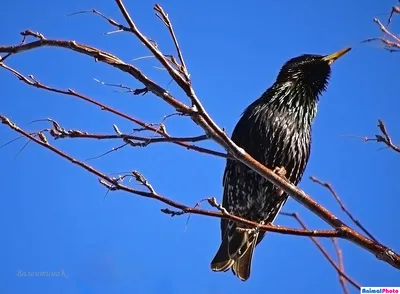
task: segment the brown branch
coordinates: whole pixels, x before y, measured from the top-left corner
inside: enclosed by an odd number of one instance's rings
[[[156,4],[154,7],[155,12],[156,10],[156,15],[161,19],[168,29],[171,36],[177,52],[180,62],[181,67],[180,68],[187,82],[190,82],[190,76],[187,70],[187,68],[177,39],[171,22],[169,19],[168,14],[166,14],[160,5]]]
[[[77,130],[69,130],[62,133],[56,133],[52,129],[50,133],[54,139],[67,138],[82,138],[102,140],[105,139],[122,139],[127,142],[129,142],[128,144],[134,147],[145,147],[150,144],[167,142],[171,143],[180,142],[197,142],[201,141],[208,140],[207,135],[203,135],[192,137],[157,137],[153,138],[149,137],[141,137],[122,133],[117,135],[107,134],[100,134],[88,133]],[[132,142],[134,141],[141,141],[139,142]]]
[[[389,17],[388,19],[387,26],[387,28],[390,24],[395,13],[396,14],[400,14],[400,7],[396,6],[393,6]]]
[[[113,125],[114,129],[117,134],[98,134],[90,133],[79,130],[67,130],[61,127],[59,123],[52,119],[49,118],[45,120],[52,122],[54,127],[50,129],[45,129],[41,132],[48,132],[55,140],[60,139],[67,138],[94,139],[98,140],[121,139],[125,142],[123,145],[116,147],[98,156],[93,157],[86,160],[91,160],[99,158],[116,151],[128,145],[132,147],[146,147],[150,144],[168,142],[166,143],[187,142],[197,142],[206,140],[210,139],[206,136],[208,135],[203,135],[191,137],[144,137],[136,136],[128,134],[121,133],[118,128],[115,124]]]
[[[44,130],[50,134],[54,139],[71,138],[81,138],[102,140],[113,139],[122,139],[128,141],[130,145],[134,146],[145,147],[150,144],[155,143],[170,142],[168,143],[179,142],[197,142],[201,141],[208,140],[207,135],[203,135],[187,137],[144,137],[121,133],[116,125],[114,125],[114,129],[117,134],[99,134],[89,133],[84,131],[78,130],[67,130],[61,127],[59,123],[52,119],[45,119],[48,121],[52,121],[54,128]],[[133,141],[141,141],[139,142],[131,142]]]
[[[378,26],[381,31],[385,34],[386,34],[390,37],[398,44],[400,43],[400,38],[392,33],[381,23],[379,19],[375,18],[373,20]]]
[[[350,212],[344,204],[344,203],[339,196],[330,183],[322,181],[313,176],[310,176],[310,180],[328,189],[334,198],[348,217],[352,220],[354,224],[360,228],[368,237],[376,242],[378,242],[376,238],[355,218]]]
[[[152,41],[143,35],[137,28],[130,17],[121,0],[115,0],[135,36],[147,47],[162,64],[174,80],[183,90],[192,102],[192,108],[186,105],[176,99],[168,92],[141,73],[136,67],[125,63],[113,55],[95,48],[77,43],[73,41],[47,40],[42,36],[27,30],[25,34],[38,37],[38,41],[32,42],[27,44],[14,46],[0,46],[0,52],[11,53],[16,53],[44,46],[54,46],[66,48],[86,55],[94,57],[99,61],[106,63],[125,72],[130,74],[145,85],[147,89],[173,107],[179,112],[189,115],[193,121],[205,130],[208,136],[227,150],[231,156],[259,174],[290,195],[298,202],[313,212],[338,231],[340,232],[341,236],[349,240],[374,254],[377,258],[386,262],[397,268],[400,268],[400,256],[391,249],[385,246],[367,238],[350,228],[324,207],[319,204],[303,191],[279,176],[253,158],[229,138],[222,129],[218,127],[205,110],[192,87],[171,64],[167,58],[162,54]]]
[[[180,87],[185,88],[186,83],[187,81],[183,79],[179,72],[174,68],[166,57],[161,53],[156,45],[148,38],[143,35],[137,28],[135,24],[131,18],[122,1],[117,0],[115,1],[128,24],[131,32],[148,48],[169,73],[173,79],[177,82]]]
[[[151,125],[122,112],[112,108],[104,104],[99,102],[94,99],[79,93],[71,89],[63,90],[51,87],[43,84],[38,81],[31,76],[27,77],[23,75],[14,69],[0,62],[0,66],[13,73],[18,79],[31,86],[48,91],[75,97],[100,107],[102,110],[107,111],[132,122],[140,126],[144,129],[153,132],[167,138],[171,137],[167,133],[163,132],[163,128],[156,128]],[[224,153],[212,150],[184,142],[179,142],[177,141],[172,143],[179,145],[188,149],[194,150],[203,153],[225,158],[228,156]],[[1,53],[1,46],[0,51]]]
[[[332,238],[332,243],[333,241],[334,248],[337,254],[338,261],[338,265],[341,271],[341,272],[345,272],[344,266],[343,255],[342,251],[339,246],[338,241],[336,238]],[[339,274],[339,281],[345,294],[349,294],[349,291],[346,284],[346,280],[344,276]]]
[[[378,18],[373,18],[373,22],[375,22],[380,30],[384,35],[384,37],[376,38],[371,38],[363,41],[361,42],[366,42],[379,41],[385,45],[385,49],[391,52],[399,52],[400,46],[400,37],[389,31],[388,27],[390,24],[395,13],[400,13],[400,7],[396,6],[393,6],[389,17],[387,23],[387,24],[386,28]]]
[[[120,190],[151,199],[157,200],[179,210],[179,214],[184,214],[189,213],[219,218],[223,218],[244,224],[252,227],[256,227],[260,230],[274,232],[289,235],[304,236],[327,237],[325,238],[341,237],[341,232],[337,230],[307,230],[287,228],[271,225],[261,225],[258,223],[230,214],[217,203],[216,202],[215,198],[210,198],[208,202],[212,206],[217,208],[220,212],[206,210],[190,207],[172,200],[157,193],[154,190],[143,176],[139,173],[135,171],[133,174],[137,181],[148,188],[149,191],[143,191],[131,188],[120,183],[120,178],[112,178],[89,165],[71,156],[57,148],[24,130],[8,119],[8,118],[0,114],[0,122],[15,131],[45,148],[53,152],[72,163],[99,177],[101,185],[102,184],[112,191]],[[163,209],[164,213],[167,210]]]
[[[105,86],[114,87],[116,87],[125,90],[125,93],[131,93],[134,95],[144,95],[149,92],[148,91],[147,88],[144,88],[134,89],[130,87],[126,86],[122,84],[118,84],[106,83],[95,78],[94,79],[95,81]]]
[[[361,42],[366,42],[379,41],[385,45],[388,50],[391,48],[395,48],[400,49],[400,44],[398,44],[392,41],[386,40],[388,39],[380,38],[371,38],[363,41]]]
[[[393,144],[391,136],[390,136],[384,123],[382,120],[378,119],[378,127],[381,133],[382,134],[377,134],[376,133],[375,138],[364,138],[365,143],[366,142],[370,141],[374,141],[383,143],[393,150],[399,153],[400,153],[400,146]]]
[[[107,151],[99,155],[85,159],[88,160],[86,161],[98,159],[107,155],[113,152],[115,152],[129,145],[128,143],[125,143],[119,146],[115,147],[114,147]]]
[[[155,194],[156,194],[155,190],[154,189],[150,183],[148,181],[141,173],[137,171],[133,171],[132,173],[136,180],[138,182],[143,185],[148,189],[150,193]]]
[[[75,42],[76,41],[46,39],[42,34],[28,30],[21,33],[24,36],[32,36],[40,39],[39,40],[19,45],[11,46],[0,46],[0,52],[15,54],[41,47],[46,47],[46,46],[63,48],[95,58],[96,61],[102,62],[107,64],[129,74],[142,83],[146,85],[147,89],[164,100],[166,102],[180,112],[188,114],[195,114],[195,112],[188,106],[178,100],[174,97],[166,90],[147,77],[139,70],[134,66],[126,63],[114,55],[93,47]]]
[[[129,32],[130,30],[131,29],[123,25],[108,17],[99,11],[95,9],[91,9],[93,10],[86,10],[73,13],[72,13],[67,16],[71,16],[80,14],[91,13],[96,14],[100,16],[112,25],[118,28],[119,31],[122,31]]]
[[[360,285],[351,278],[346,274],[341,266],[336,263],[326,250],[320,243],[317,239],[311,236],[312,237],[310,237],[312,241],[328,261],[335,269],[340,277],[344,278],[346,280],[351,284],[358,289],[360,289]],[[295,219],[300,225],[303,229],[307,230],[307,227],[300,217],[297,213],[291,213],[281,212],[280,214],[282,215],[291,217]]]

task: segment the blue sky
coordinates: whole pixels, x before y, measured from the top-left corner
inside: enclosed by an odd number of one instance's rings
[[[250,281],[242,283],[230,273],[213,273],[208,266],[219,245],[219,220],[192,215],[186,228],[187,216],[171,218],[159,212],[166,205],[120,192],[107,193],[95,177],[35,144],[30,144],[14,159],[26,141],[19,141],[0,149],[2,200],[0,211],[1,247],[0,293],[218,293],[276,292],[285,293],[340,293],[341,289],[335,272],[308,238],[269,234],[256,249]],[[399,62],[397,55],[388,53],[377,44],[359,44],[360,40],[381,35],[371,18],[388,11],[395,1],[356,2],[342,0],[327,2],[314,0],[298,1],[180,1],[165,0],[159,2],[172,18],[196,91],[213,119],[230,134],[244,108],[272,84],[282,64],[289,58],[305,53],[328,54],[348,46],[355,48],[334,65],[329,89],[322,97],[313,131],[312,155],[300,186],[318,201],[349,223],[329,193],[309,180],[312,175],[332,183],[351,211],[382,242],[400,252],[400,239],[397,235],[400,185],[397,180],[400,157],[392,151],[350,136],[372,136],[377,133],[376,120],[382,118],[394,139],[400,141],[397,115],[399,107],[397,79]],[[158,65],[154,59],[132,60],[150,53],[130,34],[102,34],[114,29],[100,18],[90,14],[66,17],[68,13],[95,8],[119,21],[124,21],[113,1],[9,1],[3,2],[0,23],[0,44],[17,44],[20,40],[19,32],[28,29],[41,32],[48,38],[72,39],[111,52],[143,69],[145,73],[185,101],[186,97],[173,85],[165,72],[153,67]],[[224,160],[167,144],[156,144],[145,148],[127,148],[88,163],[107,173],[119,173],[136,169],[143,173],[159,193],[189,205],[211,195],[221,199]],[[140,96],[118,93],[95,82],[93,78],[112,83],[122,83],[135,88],[142,86],[125,74],[63,49],[44,48],[11,57],[6,63],[26,75],[32,74],[43,83],[62,88],[72,88],[148,122],[157,122],[174,111],[153,95]],[[5,70],[0,70],[1,87],[0,112],[31,132],[48,126],[44,123],[29,124],[32,120],[49,117],[54,118],[65,128],[100,133],[113,133],[112,123],[127,133],[135,126],[74,98],[48,93],[24,85]],[[399,286],[399,272],[367,252],[346,241],[340,241],[347,272],[364,286]],[[154,15],[151,1],[125,1],[133,18],[146,35],[157,41],[166,54],[174,51],[165,29]],[[84,161],[121,144],[117,141],[57,140],[54,145]],[[187,118],[175,117],[166,122],[169,133],[175,135],[199,135],[203,132]],[[327,228],[326,224],[291,199],[284,208],[285,212],[298,211],[311,228]],[[17,277],[18,271],[65,271],[69,278]],[[16,134],[4,126],[0,128],[0,145],[14,138]],[[293,220],[280,216],[276,223],[280,225],[298,226]],[[322,241],[333,255],[331,241]]]

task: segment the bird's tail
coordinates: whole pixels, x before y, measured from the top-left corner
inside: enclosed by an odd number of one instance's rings
[[[251,232],[246,231],[240,232],[236,230],[236,224],[230,221],[228,225],[224,236],[218,251],[213,259],[211,263],[211,269],[214,271],[226,271],[231,268],[233,272],[240,280],[245,281],[249,278],[253,253],[257,243],[258,232],[255,231]]]

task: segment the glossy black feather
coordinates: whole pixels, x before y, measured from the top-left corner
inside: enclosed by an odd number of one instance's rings
[[[330,75],[330,65],[319,55],[302,55],[288,61],[282,68],[275,82],[262,96],[247,107],[234,129],[232,136],[233,141],[248,152],[251,156],[271,169],[278,167],[284,167],[286,171],[286,177],[293,183],[297,185],[301,179],[309,158],[311,142],[311,126],[316,113],[319,96],[326,88]],[[230,213],[258,222],[273,222],[289,195],[277,193],[276,187],[240,162],[228,158],[223,179],[223,205]],[[247,280],[250,274],[251,261],[254,248],[263,239],[265,232],[259,232],[256,236],[243,232],[238,232],[236,223],[221,219],[221,233],[222,243],[211,264],[213,271],[225,271],[230,268],[242,280]]]

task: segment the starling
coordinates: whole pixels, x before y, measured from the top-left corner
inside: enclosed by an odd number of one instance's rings
[[[274,84],[264,92],[262,96],[247,107],[243,113],[232,134],[232,140],[257,160],[272,170],[284,168],[286,179],[297,185],[301,179],[309,158],[311,141],[311,126],[317,112],[317,106],[320,95],[326,90],[331,72],[330,64],[352,49],[347,48],[330,55],[316,55],[306,54],[291,59],[284,64],[280,71]],[[273,223],[280,210],[288,198],[287,194],[240,162],[232,159],[227,159],[223,180],[223,207],[230,213],[258,223]],[[243,281],[247,281],[250,275],[252,257],[255,248],[262,240],[266,233],[247,229],[245,226],[230,220],[221,219],[221,234],[222,242],[211,264],[212,271],[228,271],[231,267],[233,274]]]

